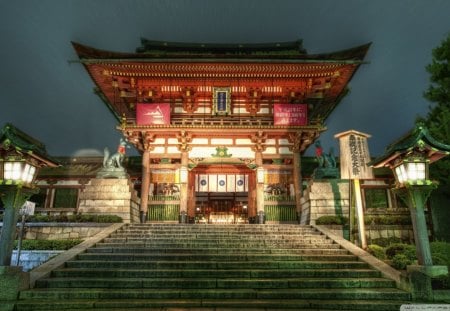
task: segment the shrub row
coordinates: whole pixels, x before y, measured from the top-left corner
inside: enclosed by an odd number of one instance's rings
[[[122,217],[115,215],[94,215],[86,214],[64,215],[42,215],[36,214],[38,215],[31,216],[27,218],[27,222],[73,222],[80,223],[84,222],[105,223],[118,223],[122,222]]]
[[[67,240],[23,240],[21,246],[21,250],[67,250],[78,244],[84,240],[78,239],[69,239]],[[14,249],[18,249],[18,241],[15,241]]]
[[[411,219],[409,215],[401,216],[388,216],[382,215],[384,216],[369,216],[365,217],[364,221],[366,225],[411,225]],[[348,218],[343,216],[328,215],[326,216],[322,216],[316,219],[316,224],[321,225],[342,225],[348,223]]]
[[[343,216],[329,215],[325,216],[322,216],[316,219],[316,224],[319,225],[343,225],[348,223],[348,218]]]
[[[368,247],[368,252],[381,260],[390,260],[393,267],[400,270],[406,269],[406,266],[412,264],[417,260],[416,253],[416,249],[414,245],[402,243],[393,243],[389,245],[384,245],[370,244]],[[442,242],[431,242],[430,246],[433,264],[438,265],[447,265],[450,269],[450,243]],[[450,277],[448,276],[440,279],[445,286],[446,288],[450,288]]]
[[[364,221],[366,225],[411,225],[411,217],[408,215],[402,215],[388,216],[385,215],[381,216],[368,216],[364,218]]]

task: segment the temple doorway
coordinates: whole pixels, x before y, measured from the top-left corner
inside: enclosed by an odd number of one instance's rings
[[[188,203],[188,212],[189,216],[194,218],[196,223],[213,224],[228,224],[249,223],[256,214],[255,189],[255,172],[243,165],[204,165],[196,168],[190,172],[191,188],[192,199]]]
[[[223,224],[244,223],[248,223],[249,219],[248,212],[248,192],[236,193],[223,193],[201,192],[196,192],[196,199],[195,218],[197,223]]]

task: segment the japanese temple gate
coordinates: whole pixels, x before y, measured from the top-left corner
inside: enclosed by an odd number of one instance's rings
[[[326,129],[324,122],[347,91],[347,85],[357,68],[362,64],[369,45],[327,54],[310,55],[304,50],[300,41],[281,43],[239,45],[211,44],[193,44],[152,41],[142,39],[142,46],[134,53],[121,53],[99,50],[73,42],[74,47],[97,87],[97,92],[119,121],[118,129],[142,154],[141,213],[148,213],[149,199],[178,201],[181,223],[191,218],[204,219],[206,214],[210,222],[236,222],[264,214],[267,206],[267,195],[271,196],[271,206],[291,205],[299,214],[302,189],[300,156]]]

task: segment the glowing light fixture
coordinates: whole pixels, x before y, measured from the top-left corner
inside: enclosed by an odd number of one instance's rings
[[[420,158],[414,157],[416,158],[405,158],[399,165],[394,168],[394,174],[397,182],[401,185],[407,183],[420,185],[421,184],[426,184],[428,177],[428,169],[427,171],[428,165],[428,161],[424,158]]]
[[[4,184],[31,184],[37,174],[37,167],[21,159],[18,160],[11,160],[3,161],[3,174],[2,179]]]

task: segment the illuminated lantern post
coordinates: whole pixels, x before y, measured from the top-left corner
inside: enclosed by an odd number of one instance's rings
[[[0,266],[10,266],[14,242],[15,232],[19,214],[19,210],[28,198],[36,192],[34,181],[37,175],[39,168],[45,166],[56,167],[57,163],[48,157],[44,145],[13,126],[7,123],[0,132],[0,196],[3,202],[5,208],[4,212],[2,232],[0,239]]]
[[[427,200],[431,193],[437,186],[436,182],[429,180],[428,173],[429,164],[434,162],[450,154],[450,146],[437,141],[429,134],[427,129],[421,125],[417,125],[415,129],[397,141],[388,146],[384,155],[374,160],[370,163],[374,168],[385,167],[389,167],[393,171],[396,181],[396,192],[407,204],[410,210],[413,227],[417,258],[418,258],[419,267],[407,267],[414,287],[418,284],[417,280],[420,279],[420,284],[416,286],[420,293],[416,293],[416,297],[425,299],[429,299],[432,295],[430,278],[447,273],[447,267],[433,266],[428,236],[428,232],[424,210]],[[424,279],[427,284],[425,287]]]

